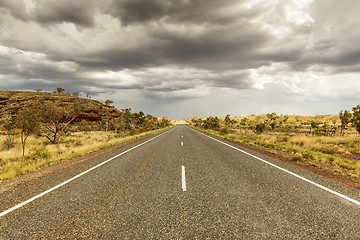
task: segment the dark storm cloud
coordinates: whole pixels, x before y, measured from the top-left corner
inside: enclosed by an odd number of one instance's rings
[[[151,21],[157,21],[162,20],[172,22],[180,22],[195,23],[199,24],[204,23],[209,23],[219,25],[223,25],[237,21],[243,18],[249,18],[255,16],[261,12],[260,9],[231,11],[231,9],[246,1],[224,0],[221,1],[217,0],[155,0],[151,1],[147,0],[113,0],[109,12],[109,13],[120,20],[121,23],[125,25],[145,23]]]
[[[241,89],[249,89],[253,87],[253,83],[254,83],[250,76],[249,72],[232,72],[228,73],[225,73],[217,75],[217,76],[210,80],[212,86],[224,88]]]
[[[23,1],[5,0],[0,0],[0,14],[2,10],[3,11],[7,11],[11,13],[10,14],[16,18],[23,20],[28,20],[28,16],[25,10],[25,5]]]
[[[120,70],[127,68],[131,68],[134,69],[153,66],[159,64],[159,60],[157,56],[155,50],[147,49],[119,49],[121,50],[113,49],[107,49],[102,51],[92,52],[88,54],[76,56],[73,60],[76,62],[87,68],[96,69]]]
[[[74,78],[74,73],[64,68],[71,67],[72,63],[65,63],[53,62],[49,59],[42,55],[36,54],[29,57],[29,53],[21,51],[11,50],[8,56],[0,55],[0,73],[4,75],[9,75],[18,76],[19,78],[26,79],[38,78],[39,79],[51,79],[56,80],[61,79]]]
[[[360,72],[360,48],[356,44],[360,34],[358,27],[358,8],[360,3],[349,0],[339,1],[286,0],[282,1],[250,0],[64,0],[0,0],[0,82],[3,88],[30,89],[40,88],[51,89],[61,86],[76,91],[89,92],[93,95],[111,92],[116,96],[117,91],[131,98],[135,92],[134,103],[140,105],[135,98],[175,103],[188,99],[195,99],[207,104],[212,99],[212,95],[227,97],[228,91],[232,94],[267,89],[268,96],[277,97],[279,92],[291,97],[295,93],[308,97],[312,94],[318,95],[310,81],[320,81],[318,88],[324,90],[325,94],[332,91],[335,82],[347,73],[353,81]],[[328,83],[325,77],[331,78],[332,85]]]
[[[73,23],[80,26],[89,27],[93,26],[94,21],[95,7],[94,1],[82,0],[72,0],[50,1],[43,0],[41,1],[37,1],[37,5],[36,9],[33,14],[34,20],[42,24],[49,24],[67,22]]]
[[[149,21],[153,20],[157,20],[167,15],[167,10],[164,4],[168,1],[156,0],[157,1],[140,0],[125,0],[119,1],[113,0],[109,10],[110,14],[120,19],[122,24],[127,25],[133,23],[137,23]],[[168,2],[171,4],[171,1]]]
[[[0,9],[9,11],[12,16],[19,19],[23,21],[33,21],[44,25],[60,23],[66,22],[75,24],[75,25],[83,27],[89,27],[93,26],[94,22],[94,17],[96,10],[96,5],[97,1],[77,0],[76,1],[70,0],[64,0],[60,1],[52,0],[39,0],[35,1],[34,8],[27,10],[24,0],[0,0]]]
[[[254,68],[260,65],[264,64],[264,59],[270,63],[272,56],[267,53],[258,52],[266,43],[269,39],[268,35],[260,31],[256,31],[252,30],[245,25],[243,26],[238,25],[233,27],[217,27],[205,26],[198,29],[192,29],[191,26],[187,29],[182,30],[170,28],[166,28],[166,26],[154,26],[150,25],[147,30],[146,37],[152,40],[149,43],[129,48],[125,48],[120,44],[111,47],[93,51],[81,55],[75,56],[72,60],[84,66],[99,69],[121,70],[125,68],[132,68],[134,69],[148,67],[169,65],[192,66],[203,69],[215,69],[220,70],[246,68]],[[290,50],[285,53],[294,56]],[[278,56],[274,53],[274,58]]]

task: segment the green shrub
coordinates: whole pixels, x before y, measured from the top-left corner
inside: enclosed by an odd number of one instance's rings
[[[298,162],[303,161],[303,157],[299,155],[297,155],[292,158],[290,159],[293,161]]]
[[[313,161],[314,157],[311,153],[307,152],[303,152],[302,154],[303,158],[310,159],[312,159]]]
[[[277,139],[277,141],[282,142],[288,142],[289,140],[289,136],[278,136]]]
[[[223,134],[228,134],[229,132],[229,131],[228,127],[224,126],[224,127],[220,129],[220,133]]]
[[[32,148],[30,152],[32,153],[29,156],[29,158],[34,159],[47,159],[51,157],[51,153],[43,146],[39,146],[41,147],[36,147]]]
[[[257,123],[255,127],[255,131],[256,133],[260,133],[264,132],[264,131],[266,127],[265,123]]]
[[[5,150],[9,150],[15,147],[15,135],[7,135],[7,136],[4,141],[3,144],[3,149]]]
[[[311,148],[311,150],[320,152],[326,154],[331,154],[329,155],[337,153],[337,150],[333,148],[329,147],[315,147]]]

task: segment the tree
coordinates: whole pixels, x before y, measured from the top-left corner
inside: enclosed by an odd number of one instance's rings
[[[248,118],[242,118],[240,121],[240,128],[243,128],[245,132],[246,133],[248,122]]]
[[[45,136],[51,143],[56,144],[60,142],[61,135],[69,124],[76,119],[77,116],[83,111],[83,107],[80,102],[76,102],[69,108],[57,106],[51,102],[44,105],[43,106],[40,111],[40,117],[41,121],[44,131],[43,136]]]
[[[230,126],[232,122],[230,118],[230,114],[227,114],[224,120],[226,126]]]
[[[38,128],[39,124],[39,120],[36,113],[34,109],[30,108],[26,109],[19,112],[15,120],[15,125],[21,132],[22,155],[22,157],[24,161],[25,151],[26,141],[31,134],[35,132]]]
[[[278,123],[277,122],[277,121],[279,118],[275,112],[271,113],[268,113],[267,116],[268,119],[266,121],[270,126],[273,131],[276,127]]]
[[[311,134],[311,132],[313,136],[314,134],[314,132],[312,133],[312,129],[316,129],[316,132],[318,132],[319,128],[319,124],[317,122],[313,121],[311,121],[310,125],[310,129],[309,134]]]
[[[352,121],[352,115],[349,111],[345,110],[344,112],[340,110],[339,117],[341,121],[341,134],[345,128],[346,129],[348,124]]]
[[[133,127],[134,129],[133,122],[133,114],[131,112],[131,108],[127,108],[125,109],[121,109],[122,111],[122,116],[125,124],[125,128],[128,130],[132,129]]]
[[[191,119],[191,123],[194,124],[195,127],[197,127],[201,126],[202,122],[202,119],[199,119],[198,117],[194,117]]]
[[[15,138],[16,134],[15,127],[16,129],[15,122],[15,118],[13,117],[9,118],[11,119],[6,119],[3,124],[3,126],[6,130],[6,138],[4,141],[4,145],[5,149],[9,150],[15,146]]]
[[[353,116],[351,122],[352,120],[352,123],[358,132],[359,134],[360,132],[360,105],[355,106],[357,107],[353,107]]]
[[[217,117],[213,117],[211,116],[209,117],[205,120],[203,121],[203,125],[202,125],[204,129],[214,129],[214,130],[219,128],[220,126],[220,121]]]
[[[264,131],[266,127],[265,123],[257,123],[255,126],[255,131],[256,133],[260,133],[264,132]]]
[[[111,103],[112,105],[113,101],[108,99],[105,101],[105,104],[108,106],[110,106]]]
[[[64,93],[65,89],[60,87],[57,88],[57,93]]]
[[[112,117],[112,114],[107,112],[105,115],[106,116],[103,116],[101,121],[101,125],[104,125],[105,127],[105,131],[107,132],[109,128],[109,124]]]
[[[34,91],[38,92],[42,92],[42,89],[37,89]]]
[[[161,128],[166,127],[171,125],[170,120],[165,117],[163,117],[160,122],[159,124]]]

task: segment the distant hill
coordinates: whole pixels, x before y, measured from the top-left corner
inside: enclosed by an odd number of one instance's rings
[[[72,105],[75,101],[80,101],[84,107],[84,111],[75,119],[76,123],[84,120],[89,121],[99,121],[108,113],[115,117],[120,116],[121,112],[113,106],[109,106],[105,104],[95,100],[84,98],[78,97],[68,94],[53,93],[45,92],[38,92],[16,91],[4,91],[0,90],[0,119],[6,116],[11,116],[16,115],[19,110],[23,109],[35,104],[44,104],[48,102],[53,102],[57,105],[63,107]]]

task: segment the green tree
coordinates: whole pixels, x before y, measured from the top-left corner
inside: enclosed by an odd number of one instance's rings
[[[15,138],[16,134],[15,127],[16,129],[15,122],[15,118],[13,117],[10,118],[3,121],[3,126],[6,130],[6,138],[4,141],[4,147],[7,151],[15,146]]]
[[[276,127],[278,123],[279,116],[277,116],[277,115],[274,111],[273,113],[268,113],[267,115],[267,119],[266,121],[270,126],[273,131]]]
[[[15,124],[16,128],[20,129],[21,135],[22,153],[22,157],[24,161],[26,141],[30,135],[36,132],[38,128],[39,124],[39,120],[35,111],[33,108],[31,108],[23,110],[19,111],[15,120]]]
[[[191,119],[191,123],[196,127],[198,127],[202,125],[202,119],[199,119],[198,117],[194,117]]]
[[[105,116],[103,116],[101,121],[101,125],[104,125],[105,127],[105,128],[106,133],[109,129],[109,125],[111,124],[112,114],[108,112],[107,112]]]
[[[240,121],[240,128],[244,129],[245,133],[246,133],[248,126],[249,119],[245,117],[246,118],[242,118]]]
[[[57,93],[64,93],[65,89],[60,87],[57,88]]]
[[[109,106],[114,102],[111,100],[107,99],[105,102],[106,105]]]
[[[314,135],[314,132],[312,132],[312,129],[316,129],[316,133],[318,133],[319,129],[319,124],[317,122],[313,121],[311,121],[310,124],[310,129],[309,134],[313,133],[311,134]]]
[[[226,126],[230,126],[232,124],[232,120],[230,118],[230,114],[227,114],[224,120]]]
[[[125,109],[121,109],[122,111],[122,117],[125,124],[125,128],[128,130],[132,129],[133,127],[134,129],[133,120],[133,114],[131,112],[131,108],[127,108]]]
[[[341,121],[341,134],[345,128],[346,129],[348,125],[352,120],[352,114],[347,110],[343,111],[345,112],[341,111],[340,110],[339,117]]]
[[[353,107],[353,112],[352,123],[358,132],[359,134],[360,132],[360,105],[355,106],[357,107]]]
[[[260,133],[264,132],[264,131],[266,127],[265,123],[257,123],[255,126],[255,131],[256,133]]]
[[[64,131],[69,124],[74,121],[79,114],[83,111],[83,107],[80,102],[76,102],[70,107],[63,107],[55,105],[55,103],[50,102],[44,105],[43,105],[40,111],[40,118],[44,131],[42,135],[46,137],[51,143],[56,144],[60,142],[61,136]]]
[[[161,128],[166,127],[171,125],[170,120],[165,117],[163,117],[160,122],[159,124]]]
[[[202,127],[205,129],[214,129],[214,130],[219,128],[220,126],[220,121],[217,117],[213,117],[212,116],[208,117],[205,121],[204,119]]]

